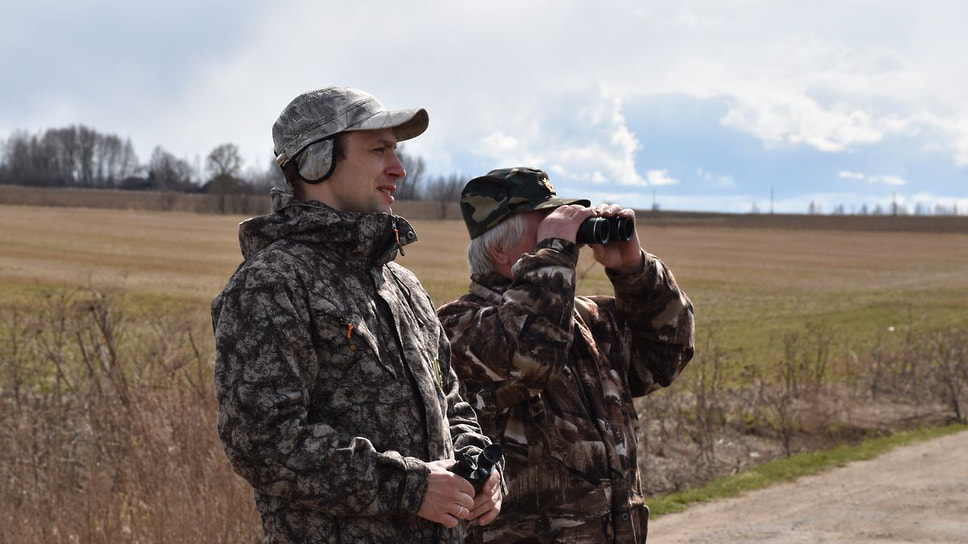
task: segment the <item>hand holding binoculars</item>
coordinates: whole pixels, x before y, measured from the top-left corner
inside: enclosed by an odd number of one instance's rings
[[[491,444],[482,450],[478,455],[474,456],[464,454],[458,459],[458,463],[453,466],[450,470],[456,474],[465,478],[474,486],[475,491],[479,491],[490,476],[494,468],[500,461],[503,456],[503,448],[498,444]]]

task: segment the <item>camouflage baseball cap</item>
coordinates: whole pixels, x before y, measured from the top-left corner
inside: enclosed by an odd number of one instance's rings
[[[543,170],[522,167],[491,170],[486,175],[470,180],[462,190],[460,204],[461,212],[471,238],[476,238],[494,227],[511,214],[540,209],[553,209],[563,205],[574,204],[589,206],[591,201],[584,199],[559,199],[554,188],[550,183],[548,176]]]
[[[291,101],[275,121],[272,131],[276,160],[280,166],[284,166],[305,148],[344,131],[366,130],[392,128],[398,140],[402,141],[416,137],[425,131],[429,123],[429,116],[426,110],[421,108],[394,110],[387,110],[375,97],[361,90],[343,87],[329,87],[304,93]],[[331,155],[331,139],[327,148],[317,150],[324,156]]]

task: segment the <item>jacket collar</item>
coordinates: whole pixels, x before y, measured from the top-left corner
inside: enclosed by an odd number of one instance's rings
[[[271,214],[252,218],[241,223],[239,229],[240,245],[244,258],[248,259],[275,242],[284,239],[324,248],[335,253],[344,261],[367,266],[381,266],[395,259],[398,251],[403,252],[403,246],[418,240],[410,223],[405,218],[382,212],[359,213],[339,211],[319,201],[300,201],[290,194],[274,188],[271,194],[273,210]]]
[[[470,293],[480,297],[493,303],[499,303],[503,300],[503,295],[512,284],[512,280],[501,275],[495,272],[489,272],[482,274],[476,274],[471,277],[472,282],[469,289]]]

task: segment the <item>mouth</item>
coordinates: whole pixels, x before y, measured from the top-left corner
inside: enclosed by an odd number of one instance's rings
[[[396,190],[396,186],[389,186],[385,185],[377,187],[377,191],[378,191],[388,196],[392,199],[394,194]]]

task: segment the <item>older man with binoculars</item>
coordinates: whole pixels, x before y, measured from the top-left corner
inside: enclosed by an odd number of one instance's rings
[[[476,409],[483,432],[503,448],[508,489],[501,515],[489,526],[474,528],[473,538],[490,543],[528,542],[645,543],[649,510],[644,504],[637,464],[637,415],[632,400],[673,383],[693,356],[694,323],[692,302],[679,288],[667,266],[641,248],[633,210],[616,206],[591,207],[588,199],[559,199],[545,172],[531,168],[496,169],[467,183],[461,195],[461,209],[471,240],[467,250],[472,284],[467,294],[437,310],[452,345],[452,365],[466,388],[465,399]],[[581,245],[588,244],[597,262],[603,265],[614,289],[610,296],[576,296],[576,267]]]

